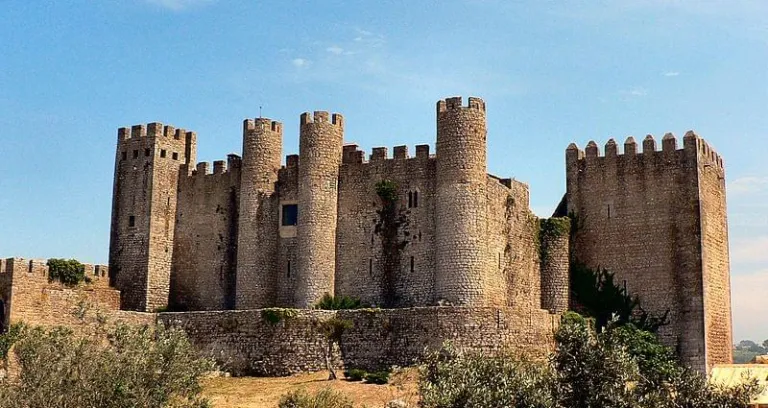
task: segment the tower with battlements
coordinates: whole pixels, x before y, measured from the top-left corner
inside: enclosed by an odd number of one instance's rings
[[[693,132],[687,132],[680,148],[674,135],[668,133],[661,139],[661,150],[651,134],[644,138],[640,150],[633,136],[626,139],[622,154],[613,138],[607,142],[603,155],[595,142],[589,142],[584,151],[571,143],[566,152],[567,188],[567,209],[577,220],[572,247],[573,258],[594,268],[603,267],[615,273],[618,281],[625,284],[629,293],[639,296],[641,307],[659,316],[669,310],[670,324],[661,328],[660,335],[665,343],[675,348],[686,363],[702,370],[715,364],[731,362],[731,321],[728,242],[723,161],[708,144]]]
[[[113,285],[122,292],[121,305],[126,310],[151,311],[167,305],[174,243],[174,234],[177,211],[177,191],[181,165],[195,162],[196,148],[196,133],[155,123],[118,129],[114,177],[109,262],[115,268],[111,270]]]

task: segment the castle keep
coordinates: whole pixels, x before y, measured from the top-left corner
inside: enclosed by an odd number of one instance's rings
[[[487,173],[486,106],[480,98],[450,98],[437,102],[436,152],[431,154],[429,145],[417,145],[412,156],[406,146],[374,148],[370,155],[344,140],[344,117],[320,111],[300,115],[299,154],[282,157],[283,124],[266,118],[244,120],[242,156],[231,154],[226,160],[196,164],[196,133],[155,123],[118,129],[112,209],[109,266],[88,266],[89,283],[82,292],[50,281],[44,262],[11,258],[0,261],[0,309],[4,323],[72,324],[61,312],[86,301],[107,310],[118,319],[143,323],[156,320],[183,328],[197,347],[221,360],[235,374],[281,375],[324,367],[325,339],[316,322],[336,315],[355,323],[343,336],[335,358],[349,366],[374,369],[393,364],[404,365],[415,363],[426,349],[451,339],[457,346],[494,352],[506,347],[541,355],[551,348],[560,314],[570,307],[569,265],[573,260],[612,271],[645,310],[658,315],[669,311],[670,324],[660,330],[663,342],[676,349],[685,363],[704,372],[714,364],[731,362],[731,325],[729,264],[723,161],[704,140],[689,131],[679,147],[673,134],[664,135],[659,150],[653,137],[645,137],[640,148],[631,136],[620,150],[613,138],[602,153],[594,141],[581,150],[574,143],[566,149],[567,190],[552,219],[539,219],[530,211],[528,185]],[[326,294],[355,297],[375,308],[345,311],[308,310]]]
[[[154,123],[119,129],[117,148],[110,257],[115,285],[121,291],[124,308],[149,312],[167,305],[177,311],[243,309],[274,307],[311,308],[325,293],[357,297],[367,304],[389,308],[442,305],[542,308],[542,297],[551,312],[562,312],[567,304],[567,239],[549,243],[550,262],[542,264],[539,259],[538,220],[529,209],[528,187],[522,183],[489,175],[486,169],[486,111],[484,101],[471,97],[465,106],[459,97],[438,102],[436,154],[430,154],[429,145],[418,145],[412,158],[406,146],[397,146],[390,158],[386,148],[375,148],[369,157],[355,145],[344,144],[344,118],[339,114],[319,112],[301,114],[299,155],[289,155],[282,163],[282,123],[263,118],[243,121],[243,154],[213,163],[212,173],[205,162],[194,166],[196,134]]]

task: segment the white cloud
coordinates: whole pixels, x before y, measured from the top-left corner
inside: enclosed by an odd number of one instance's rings
[[[768,263],[768,236],[757,236],[753,237],[745,237],[732,240],[731,247],[731,259],[733,263],[748,264],[755,264],[757,263],[764,264]]]
[[[193,7],[202,6],[213,2],[216,0],[144,0],[144,2],[157,6],[171,10],[175,11],[179,11],[187,9]]]
[[[680,73],[675,71],[669,71],[662,74],[666,77],[675,77],[680,75]]]
[[[763,191],[768,191],[768,177],[745,176],[743,177],[739,177],[728,183],[727,188],[729,193],[740,194],[744,194],[755,193]]]
[[[341,55],[344,51],[344,49],[338,46],[335,45],[327,48],[326,47],[326,51],[333,54],[337,55]]]
[[[768,313],[764,313],[768,305],[768,299],[765,294],[768,289],[768,270],[760,270],[750,274],[735,274],[731,276],[732,309],[734,338],[735,342],[745,339],[751,339],[758,342],[768,339]]]
[[[302,58],[296,58],[291,61],[291,62],[295,67],[299,68],[304,67],[308,65],[308,61]]]
[[[628,89],[629,90],[624,90],[620,92],[625,98],[639,97],[643,97],[648,95],[648,90],[645,88],[637,86],[636,86]]]

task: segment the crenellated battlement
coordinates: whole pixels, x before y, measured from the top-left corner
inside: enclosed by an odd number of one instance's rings
[[[17,257],[0,259],[0,274],[5,274],[12,275],[14,280],[29,278],[46,283],[49,279],[49,267],[46,260],[38,259],[28,259]],[[90,283],[100,283],[100,286],[108,286],[109,272],[109,267],[105,265],[84,263],[84,275]]]
[[[130,127],[123,127],[118,129],[118,143],[133,139],[152,138],[158,138],[162,137],[177,140],[186,140],[194,137],[195,133],[196,132],[188,131],[182,128],[176,128],[170,125],[164,125],[158,122],[153,122],[151,123],[134,125]]]
[[[469,97],[467,106],[462,106],[462,97],[453,97],[444,99],[437,102],[437,114],[453,110],[460,110],[464,109],[477,110],[484,112],[486,111],[486,107],[485,103],[481,98],[473,97]]]
[[[268,130],[282,134],[283,130],[283,124],[280,122],[272,120],[268,118],[257,118],[253,119],[245,119],[243,123],[243,129],[246,133],[250,131],[261,130]]]
[[[300,117],[300,124],[304,125],[312,123],[330,123],[339,127],[343,127],[343,117],[341,114],[337,113],[330,114],[328,111],[314,111],[313,114],[306,112],[302,113]]]
[[[365,151],[359,149],[358,144],[348,144],[343,146],[342,161],[343,164],[352,164],[375,163],[391,160],[430,159],[430,146],[426,144],[415,145],[415,157],[410,156],[408,146],[406,145],[393,146],[393,156],[389,157],[389,149],[386,147],[376,147],[372,148],[371,153],[366,161],[366,155]]]
[[[692,131],[687,131],[683,139],[683,147],[678,149],[678,141],[673,133],[666,133],[661,140],[661,149],[659,150],[657,142],[653,135],[647,135],[642,142],[642,151],[638,153],[638,147],[634,137],[630,136],[624,141],[623,152],[619,151],[618,145],[613,138],[609,139],[604,146],[604,155],[594,140],[588,142],[584,150],[580,149],[575,143],[571,143],[566,150],[567,161],[568,165],[584,161],[588,163],[601,160],[628,160],[638,157],[667,157],[667,159],[676,155],[682,158],[694,158],[703,159],[708,163],[712,162],[717,168],[724,169],[723,159],[711,148],[707,142]]]
[[[209,176],[212,177],[227,175],[234,171],[239,171],[242,164],[241,156],[234,154],[229,154],[226,161],[222,160],[218,160],[211,162],[198,162],[195,167],[190,172],[187,164],[183,164],[181,167],[182,180],[188,179],[198,179]]]

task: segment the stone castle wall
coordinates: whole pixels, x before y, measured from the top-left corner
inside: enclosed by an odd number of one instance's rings
[[[724,223],[724,202],[709,203],[711,197],[700,195],[699,173],[700,163],[699,149],[704,142],[691,132],[685,136],[683,149],[677,149],[677,140],[669,133],[663,138],[661,151],[657,150],[655,140],[649,135],[643,142],[641,154],[633,138],[629,138],[624,147],[624,154],[619,154],[615,142],[609,140],[603,157],[595,143],[591,142],[583,153],[573,144],[567,150],[567,210],[576,214],[575,237],[572,250],[575,258],[594,268],[601,266],[615,273],[619,284],[625,283],[629,293],[640,297],[641,305],[649,312],[661,314],[668,310],[671,324],[661,328],[660,335],[666,344],[680,351],[682,360],[696,369],[705,370],[707,366],[705,315],[715,313],[716,326],[724,327],[722,313],[728,313],[728,328],[730,324],[730,308],[723,308],[724,293],[729,293],[729,285],[721,277],[728,276],[727,263],[723,263],[724,224],[712,225],[709,248],[714,253],[709,272],[702,272],[702,219],[699,203],[714,213],[719,212]],[[704,289],[708,285],[714,296],[713,313],[707,310]],[[716,190],[707,194],[717,196],[723,191],[710,184]]]
[[[173,255],[173,265],[170,283],[170,309],[175,310],[224,310],[234,308],[236,271],[237,265],[238,215],[241,167],[240,157],[231,154],[228,161],[215,161],[212,174],[207,163],[200,163],[189,176],[184,165],[180,174]]]
[[[85,264],[85,275],[91,282],[72,287],[49,281],[48,268],[44,260],[30,260],[19,258],[0,259],[0,296],[4,309],[2,328],[19,321],[30,325],[78,327],[82,322],[78,314],[90,309],[97,310],[108,319],[136,323],[152,323],[154,318],[145,314],[135,314],[120,310],[120,292],[108,286],[108,268],[104,265]]]
[[[325,350],[327,342],[320,329],[321,321],[334,317],[352,322],[352,327],[344,331],[334,359],[339,366],[376,370],[394,365],[408,366],[418,362],[428,350],[436,350],[448,339],[459,349],[481,350],[490,353],[508,350],[542,358],[554,345],[553,333],[559,322],[559,316],[542,311],[520,311],[504,308],[431,307],[400,309],[366,309],[342,311],[292,310],[292,316],[275,309],[257,310],[179,313],[161,313],[158,319],[165,324],[183,328],[196,346],[216,359],[224,368],[236,375],[259,375],[280,376],[305,371],[321,370],[325,368]],[[268,313],[280,318],[273,322],[266,317]]]

